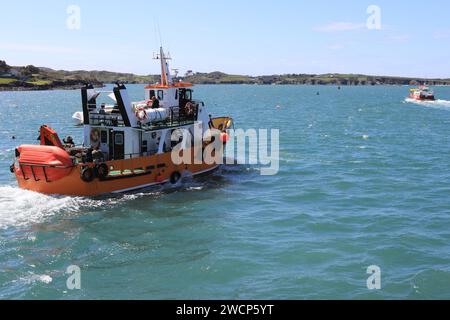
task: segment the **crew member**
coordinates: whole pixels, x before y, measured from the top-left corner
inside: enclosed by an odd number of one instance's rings
[[[74,148],[75,146],[75,144],[72,137],[71,136],[67,136],[63,141],[65,143],[65,147],[68,148]]]
[[[95,147],[93,151],[92,152],[92,160],[95,162],[103,162],[104,158],[103,153],[100,149],[99,147]]]
[[[158,109],[160,107],[160,103],[159,99],[158,99],[154,96],[151,98],[152,104],[151,108],[154,109]]]

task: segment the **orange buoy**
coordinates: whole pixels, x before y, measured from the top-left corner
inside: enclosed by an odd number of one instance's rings
[[[221,142],[226,143],[228,142],[230,138],[228,134],[229,133],[223,132],[222,132],[220,136],[220,138]]]

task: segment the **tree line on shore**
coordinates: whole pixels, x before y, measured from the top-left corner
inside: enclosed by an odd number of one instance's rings
[[[137,75],[129,73],[119,73],[107,71],[67,71],[38,67],[31,65],[20,67],[10,66],[4,61],[0,59],[0,90],[45,90],[62,88],[67,89],[76,89],[88,82],[100,87],[107,83],[113,83],[117,82],[142,84],[155,83],[159,81],[159,75]],[[221,72],[199,73],[188,72],[184,77],[177,77],[175,81],[184,81],[196,84],[237,84],[260,85],[336,85],[340,86],[353,85],[416,85],[420,84],[437,85],[450,85],[450,79],[433,79],[366,75],[350,74],[324,74],[320,75],[310,74],[291,74],[258,76],[232,75]]]

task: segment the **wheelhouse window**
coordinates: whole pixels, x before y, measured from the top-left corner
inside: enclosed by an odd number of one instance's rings
[[[123,138],[124,138],[122,133],[116,133],[115,136],[115,144],[118,145],[123,145],[124,143]]]
[[[158,90],[158,99],[160,100],[164,100],[164,91],[162,90]]]
[[[192,90],[186,90],[185,96],[186,100],[192,100]]]
[[[108,143],[108,132],[106,130],[102,130],[101,133],[101,143],[104,144]]]

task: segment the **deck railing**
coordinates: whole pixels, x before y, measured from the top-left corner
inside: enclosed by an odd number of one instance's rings
[[[140,127],[145,130],[157,130],[190,124],[197,120],[200,106],[205,104],[203,102],[195,101],[191,101],[191,107],[189,108],[185,106],[181,108],[179,106],[168,108],[169,116],[165,119],[159,121],[155,121],[145,124],[140,124]],[[112,113],[101,113],[91,109],[89,116],[90,124],[96,126],[106,126],[121,127],[125,126],[122,116],[116,111]]]
[[[141,124],[142,129],[151,131],[169,128],[191,124],[195,122],[198,118],[198,116],[200,105],[203,105],[203,102],[191,101],[191,108],[181,107],[174,107],[168,108],[169,112],[169,116],[167,118],[160,121],[152,122],[145,124]]]
[[[121,115],[120,114],[112,113],[108,113],[104,114],[100,113],[90,113],[90,124],[96,126],[106,126],[121,127],[125,126],[124,122]]]

